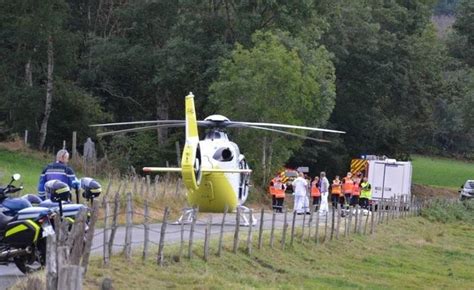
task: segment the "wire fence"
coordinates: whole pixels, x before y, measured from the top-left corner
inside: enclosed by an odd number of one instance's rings
[[[315,206],[308,207],[306,214],[300,215],[284,207],[281,214],[263,208],[256,210],[230,209],[222,214],[201,213],[198,208],[184,209],[180,218],[176,213],[172,214],[169,207],[160,207],[145,198],[137,202],[130,191],[123,195],[117,192],[113,194],[105,194],[98,212],[99,218],[97,222],[100,226],[95,233],[92,250],[93,254],[101,256],[105,267],[109,265],[111,257],[115,254],[122,253],[128,261],[135,255],[140,254],[143,260],[154,256],[160,266],[169,261],[180,261],[185,257],[192,260],[197,254],[207,261],[211,252],[220,257],[225,249],[234,253],[243,251],[249,254],[265,247],[285,249],[297,242],[325,243],[353,235],[371,235],[377,231],[378,225],[387,224],[392,220],[419,215],[423,207],[430,201],[400,196],[379,200],[376,207],[361,208],[359,205],[330,207],[329,211],[321,211]]]

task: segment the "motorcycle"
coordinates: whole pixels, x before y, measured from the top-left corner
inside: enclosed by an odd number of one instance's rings
[[[40,269],[45,264],[46,254],[46,237],[55,233],[51,225],[51,221],[54,213],[50,209],[42,207],[30,207],[19,211],[13,218],[0,212],[0,265],[7,265],[13,262],[21,272],[26,273],[33,272]]]
[[[21,210],[25,208],[31,207],[32,205],[29,199],[29,195],[20,198],[16,197],[10,197],[10,195],[19,191],[23,189],[23,186],[15,187],[12,183],[20,179],[21,175],[17,173],[12,176],[10,183],[4,187],[0,187],[0,212],[8,216],[14,216]]]

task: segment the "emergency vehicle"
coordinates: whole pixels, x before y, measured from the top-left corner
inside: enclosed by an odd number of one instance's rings
[[[376,200],[384,198],[398,197],[401,196],[410,200],[411,196],[412,170],[412,165],[410,161],[397,161],[397,160],[384,157],[379,157],[370,155],[357,159],[353,159],[351,162],[351,171],[354,175],[360,172],[364,175],[368,177],[368,181],[371,185],[372,191],[372,199]]]

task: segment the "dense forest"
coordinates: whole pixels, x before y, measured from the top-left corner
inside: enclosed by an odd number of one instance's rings
[[[376,154],[405,158],[414,153],[454,156],[469,159],[474,157],[474,2],[467,0],[456,1],[412,0],[315,0],[293,1],[267,0],[114,0],[0,0],[0,132],[4,140],[28,130],[36,148],[59,147],[63,140],[70,140],[72,131],[77,131],[81,141],[90,135],[119,169],[129,165],[162,165],[175,159],[175,142],[183,140],[182,129],[165,129],[97,139],[96,130],[87,125],[100,122],[183,118],[184,96],[191,90],[196,96],[198,115],[202,117],[215,113],[224,114],[232,120],[273,122],[333,128],[346,131],[345,136],[314,135],[332,140],[330,145],[292,139],[275,134],[229,129],[229,133],[240,146],[253,167],[264,167],[266,175],[286,163],[334,171],[345,170],[351,157],[363,154]],[[444,13],[455,16],[455,21],[445,37],[439,37],[431,16]]]

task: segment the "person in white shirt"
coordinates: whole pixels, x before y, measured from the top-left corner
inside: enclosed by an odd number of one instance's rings
[[[292,182],[294,199],[294,211],[296,211],[298,215],[299,214],[305,214],[306,211],[308,211],[309,203],[308,196],[307,198],[308,183],[304,176],[302,172],[299,172],[297,178]]]
[[[328,204],[329,186],[329,182],[326,176],[326,174],[324,171],[320,173],[320,182],[321,200],[320,213],[326,213],[328,210]]]

